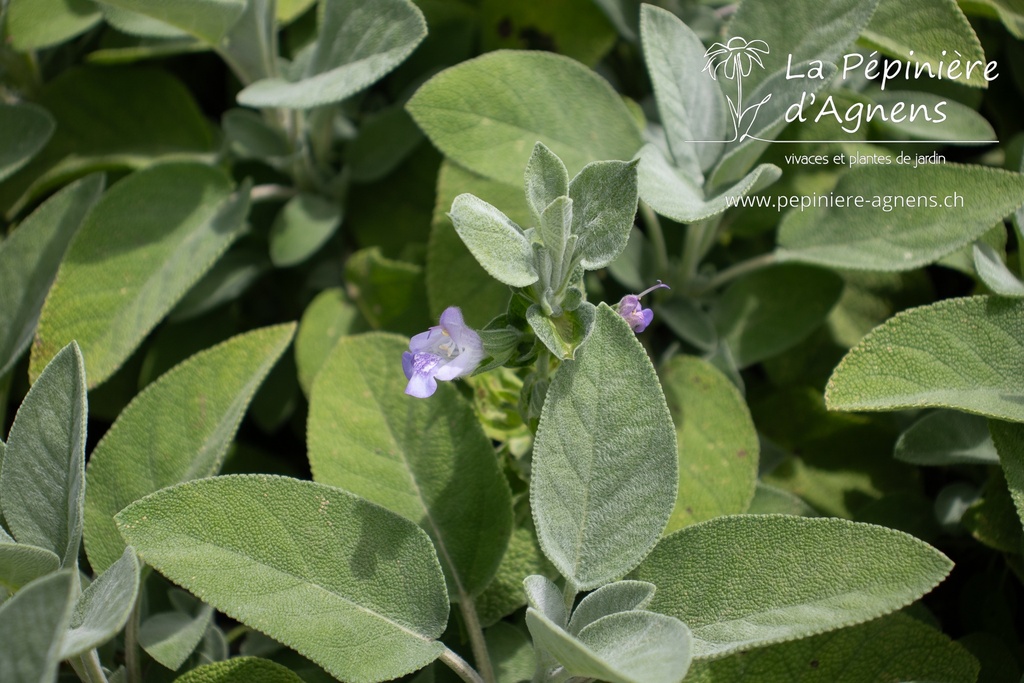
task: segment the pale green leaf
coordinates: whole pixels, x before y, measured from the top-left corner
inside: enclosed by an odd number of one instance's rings
[[[642,144],[640,133],[630,111],[606,81],[576,61],[549,53],[518,51],[497,51],[462,63],[442,72],[423,85],[406,106],[430,139],[447,157],[478,174],[519,187],[522,182],[522,172],[537,141],[543,142],[563,161],[572,176],[591,161],[631,159]]]
[[[526,683],[532,680],[537,664],[536,652],[525,632],[507,622],[502,621],[495,624],[484,632],[487,648],[495,673],[496,683]]]
[[[303,679],[290,669],[282,665],[267,659],[242,656],[197,667],[175,679],[173,683],[302,683]]]
[[[601,587],[585,596],[575,608],[566,630],[574,636],[578,636],[581,630],[602,617],[621,612],[644,609],[650,602],[657,588],[653,584],[635,581],[617,581]]]
[[[66,659],[79,655],[99,646],[114,638],[126,624],[135,604],[140,584],[140,566],[133,549],[127,547],[122,556],[94,580],[77,599],[67,631],[62,640],[60,658]]]
[[[0,586],[13,593],[26,584],[40,577],[58,570],[60,565],[60,558],[50,550],[27,544],[14,542],[12,538],[0,539]]]
[[[901,434],[894,448],[894,456],[897,460],[918,465],[997,464],[999,459],[985,418],[953,410],[940,409],[932,412],[917,421]]]
[[[339,204],[311,194],[300,194],[287,202],[278,214],[271,229],[269,246],[271,261],[279,268],[297,265],[312,256],[336,231],[340,225],[343,217],[343,210]]]
[[[246,0],[244,9],[217,47],[219,53],[244,86],[271,75],[279,65],[277,51],[279,43],[277,32],[284,26],[275,21],[275,10],[279,9],[275,0]]]
[[[694,658],[718,657],[764,645],[792,640],[867,621],[908,605],[939,583],[949,572],[953,564],[937,550],[912,536],[891,529],[834,518],[810,518],[782,515],[743,515],[719,518],[685,528],[665,538],[629,578],[648,581],[659,587],[649,609],[674,616],[688,625],[694,634]]]
[[[759,447],[757,433],[743,397],[727,377],[707,362],[693,356],[676,356],[661,368],[661,379],[667,402],[675,424],[678,449],[679,483],[676,502],[665,532],[674,531],[686,525],[723,515],[745,512],[753,498],[757,478]]]
[[[164,487],[193,479],[211,476],[218,471],[240,421],[256,390],[289,344],[295,325],[289,324],[254,330],[202,351],[170,370],[140,392],[124,410],[92,452],[88,468],[88,485],[85,502],[85,544],[91,565],[98,571],[105,570],[119,558],[125,547],[114,523],[113,516],[130,503]]]
[[[637,209],[638,198],[637,185],[637,162],[604,161],[589,163],[569,184],[569,196],[573,202],[572,225],[572,234],[580,236],[575,251],[585,269],[593,270],[605,267],[619,255],[626,246]]]
[[[875,683],[879,681],[940,681],[944,683],[975,683],[979,670],[978,663],[964,647],[921,621],[901,612],[860,625],[796,641],[750,651],[726,658],[695,663],[687,679],[693,683]]]
[[[253,107],[278,107],[306,109],[341,101],[376,82],[406,59],[427,34],[427,28],[423,15],[417,7],[408,0],[377,0],[370,4],[358,0],[334,0],[323,5],[317,42],[306,73],[298,81],[290,82],[276,77],[255,82],[237,95],[239,103]]]
[[[991,420],[989,426],[1010,493],[1019,518],[1024,525],[1024,427],[1020,424],[1014,424]]]
[[[594,330],[574,361],[563,362],[551,383],[544,405],[534,449],[531,489],[531,503],[541,546],[560,572],[580,590],[593,589],[629,571],[651,550],[664,528],[675,502],[678,474],[675,433],[662,390],[646,353],[626,322],[603,302],[598,308]]]
[[[308,431],[310,463],[315,481],[342,487],[423,527],[435,544],[453,599],[476,596],[492,579],[508,543],[512,527],[511,494],[491,444],[482,431],[473,412],[451,384],[439,383],[436,394],[425,400],[404,395],[407,380],[401,368],[402,353],[408,349],[406,341],[394,335],[369,334],[341,339],[331,352],[316,379],[311,392]]]
[[[443,576],[429,537],[413,523],[344,491],[317,483],[263,475],[222,477],[193,481],[160,491],[120,512],[117,520],[123,535],[138,551],[143,560],[214,607],[307,656],[338,678],[355,683],[382,681],[409,673],[436,659],[445,647],[437,641],[447,623],[448,601]]]
[[[959,0],[958,5],[966,14],[976,14],[981,16],[998,18],[1012,35],[1019,39],[1024,39],[1024,8],[1018,0]]]
[[[235,108],[225,112],[221,120],[225,135],[234,152],[246,158],[261,158],[286,156],[291,152],[290,144],[281,130],[271,125],[258,113],[249,109]]]
[[[973,258],[975,271],[987,287],[994,293],[1002,296],[1020,298],[1024,297],[1024,283],[1004,264],[1003,260],[993,247],[986,243],[979,240],[973,244]]]
[[[341,288],[329,288],[319,293],[307,307],[300,321],[295,341],[295,359],[299,383],[308,398],[315,378],[337,341],[344,336],[356,331],[358,326],[358,312],[349,301]]]
[[[85,454],[87,410],[85,365],[77,344],[72,342],[50,361],[27,394],[18,411],[9,434],[0,481],[0,503],[9,528],[17,542],[31,544],[52,551],[60,558],[62,567],[76,567],[82,534],[82,513],[85,484]]]
[[[55,122],[52,116],[44,108],[31,104],[21,103],[19,104],[0,104],[0,181],[4,180],[23,166],[43,148],[54,132]]]
[[[10,37],[12,47],[20,52],[55,46],[84,32],[101,22],[103,18],[102,14],[96,4],[90,0],[10,0],[7,10],[7,32]]]
[[[77,579],[71,569],[50,574],[28,584],[0,606],[0,679],[7,683],[39,683],[56,680],[60,659],[61,637],[71,616]]]
[[[208,605],[200,605],[194,614],[178,611],[161,612],[150,616],[142,622],[139,632],[139,644],[152,658],[170,670],[178,670],[200,644],[210,625],[214,610]]]
[[[680,683],[684,678],[691,659],[691,635],[687,627],[678,620],[668,616],[639,610],[621,612],[604,617],[588,625],[576,636],[567,633],[542,614],[531,608],[527,612],[526,620],[536,647],[551,654],[571,676],[603,680],[609,683]]]
[[[928,64],[934,74],[942,73],[944,79],[950,78],[948,68],[953,58],[960,58],[961,68],[954,74],[952,80],[976,87],[988,87],[983,74],[986,58],[980,42],[969,22],[954,0],[879,0],[877,8],[861,38],[862,44],[885,55],[916,65]],[[974,67],[968,79],[966,63],[980,61],[982,65]],[[941,61],[943,69],[938,69]],[[878,55],[871,56],[880,59]]]
[[[0,245],[0,309],[5,313],[0,319],[0,376],[4,375],[28,347],[33,337],[43,304],[67,248],[90,209],[98,199],[103,187],[103,177],[94,174],[65,188],[49,199],[25,219]]]
[[[110,5],[100,4],[105,21],[119,31],[135,36],[163,39],[174,39],[189,38],[188,33],[172,25],[141,13]]]
[[[725,291],[716,304],[713,315],[719,336],[729,347],[738,367],[743,368],[776,355],[794,346],[806,337],[824,321],[842,293],[843,282],[836,274],[828,270],[793,264],[787,264],[763,269],[747,275],[733,282]]]
[[[555,199],[543,210],[537,229],[539,236],[552,263],[553,278],[558,278],[561,271],[567,243],[572,231],[573,223],[573,200],[567,196],[560,196]]]
[[[248,191],[231,194],[231,181],[220,169],[188,163],[158,165],[135,173],[115,184],[93,208],[61,265],[41,315],[36,344],[32,348],[30,374],[36,377],[48,356],[72,339],[77,340],[89,365],[91,387],[104,382],[125,361],[142,340],[242,231],[248,206]]]
[[[141,14],[177,28],[206,42],[211,45],[218,45],[220,41],[237,21],[245,9],[246,0],[188,0],[176,2],[166,2],[162,0],[102,0],[104,4]]]
[[[872,92],[868,95],[874,103],[882,105],[885,111],[893,112],[893,117],[902,116],[902,121],[876,119],[872,122],[890,135],[913,139],[944,141],[996,141],[995,131],[986,119],[976,111],[956,101],[927,92],[904,91],[894,90]],[[923,108],[927,112],[936,112],[929,121],[928,115],[914,117],[913,112],[918,108]],[[942,119],[937,118],[941,113]]]
[[[788,491],[759,482],[756,487],[754,496],[746,512],[750,514],[783,514],[803,516],[817,516],[816,512],[809,505],[796,495]]]
[[[804,261],[841,268],[888,271],[908,270],[928,264],[976,239],[998,221],[1019,207],[1024,196],[1024,176],[988,167],[948,164],[931,164],[914,168],[907,166],[859,166],[843,176],[832,195],[850,197],[854,204],[789,213],[782,222],[779,234],[779,258]]]
[[[540,225],[542,215],[547,207],[558,198],[569,194],[569,176],[564,164],[543,142],[537,142],[527,164],[525,173],[526,195],[535,225]]]
[[[828,381],[825,396],[829,409],[850,411],[932,407],[945,407],[1012,421],[1024,421],[1024,355],[1020,352],[1024,333],[1024,300],[989,297],[973,297],[946,300],[900,313],[872,332],[847,354]]]
[[[519,226],[498,209],[471,194],[460,194],[453,202],[449,216],[457,233],[482,267],[494,278],[512,287],[525,287],[537,281],[538,275],[533,260],[533,251],[530,243]]]
[[[554,356],[560,359],[573,359],[593,330],[595,319],[595,307],[588,302],[583,302],[579,307],[571,311],[564,311],[554,318],[544,315],[539,304],[533,304],[526,310],[526,318],[535,335]]]

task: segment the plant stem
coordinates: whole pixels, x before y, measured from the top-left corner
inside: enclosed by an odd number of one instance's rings
[[[646,202],[639,201],[639,209],[645,225],[648,230],[648,236],[654,244],[656,259],[657,274],[663,278],[667,277],[669,268],[668,261],[667,248],[661,224],[657,215]]]
[[[125,628],[125,659],[126,679],[127,683],[142,683],[141,666],[139,655],[138,633],[141,614],[141,592],[134,605]]]
[[[480,675],[485,683],[495,683],[496,679],[475,605],[469,594],[461,593],[459,597],[459,605],[465,624],[470,641],[475,662],[480,671]]]
[[[485,683],[478,673],[463,659],[453,651],[446,647],[439,658],[443,662],[457,674],[461,679],[467,683]]]
[[[743,275],[774,264],[777,259],[775,252],[769,252],[733,265],[720,272],[713,277],[701,289],[699,293],[712,290],[722,286]]]
[[[75,658],[73,665],[80,678],[87,683],[108,683],[108,679],[104,673],[96,650],[93,649]]]
[[[276,184],[264,184],[252,187],[250,191],[250,199],[254,202],[268,201],[282,199],[289,199],[297,195],[298,191],[292,187]]]

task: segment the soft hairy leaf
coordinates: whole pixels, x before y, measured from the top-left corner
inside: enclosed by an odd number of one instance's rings
[[[343,217],[343,211],[340,205],[312,194],[300,194],[287,202],[278,214],[270,233],[270,257],[275,266],[280,268],[296,265],[304,261],[314,254],[335,232],[340,225]]]
[[[138,636],[140,645],[148,655],[165,667],[171,670],[179,669],[199,645],[210,626],[214,610],[210,605],[201,605],[192,613],[181,611],[162,612],[151,615],[141,624]]]
[[[584,597],[575,608],[567,628],[568,633],[578,636],[581,630],[604,616],[632,610],[642,610],[648,605],[657,588],[652,584],[636,581],[617,581],[605,585]]]
[[[31,342],[45,298],[56,275],[61,261],[70,242],[103,189],[103,178],[99,175],[92,175],[68,186],[49,199],[24,220],[0,245],[0,309],[5,312],[0,318],[0,376],[4,375],[18,359]]]
[[[233,151],[245,158],[285,157],[291,150],[290,144],[282,131],[272,126],[256,112],[245,108],[233,108],[224,113],[221,122],[227,140],[231,145]]]
[[[47,365],[22,402],[10,431],[0,478],[0,503],[9,528],[17,542],[35,545],[53,552],[60,558],[62,567],[76,567],[82,534],[82,513],[85,483],[84,471],[87,415],[86,379],[84,361],[77,345],[73,342],[58,352]]]
[[[824,269],[792,264],[786,264],[763,269],[747,275],[735,281],[727,288],[718,301],[713,313],[719,336],[728,345],[738,367],[743,368],[776,355],[795,345],[806,337],[823,322],[842,293],[843,281],[834,273]]]
[[[861,38],[861,42],[870,48],[879,50],[885,55],[914,63],[929,64],[937,74],[939,61],[948,64],[954,52],[964,64],[980,60],[983,68],[975,68],[968,79],[966,67],[961,67],[955,81],[976,87],[987,87],[983,74],[985,54],[977,36],[955,0],[879,0],[877,8]]]
[[[1024,283],[1004,264],[1003,260],[993,247],[986,243],[979,240],[973,244],[973,258],[975,271],[987,287],[994,293],[1002,296],[1020,298],[1024,297]]]
[[[999,457],[1012,500],[1022,524],[1024,524],[1024,425],[991,420],[989,426]]]
[[[892,108],[900,104],[910,111],[923,106],[927,110],[940,111],[945,118],[941,121],[937,119],[930,121],[923,117],[912,120],[908,118],[900,122],[875,120],[874,124],[891,135],[907,138],[926,140],[948,141],[959,140],[976,142],[981,141],[996,141],[996,134],[988,120],[975,110],[954,100],[950,100],[929,92],[888,90],[869,93],[869,97],[873,102],[883,105],[886,111],[896,111]]]
[[[527,164],[525,173],[526,195],[535,226],[540,224],[542,215],[547,207],[558,198],[569,194],[569,176],[564,164],[543,142],[537,142]]]
[[[809,518],[781,515],[744,515],[719,518],[685,528],[665,538],[629,577],[654,583],[658,588],[649,609],[678,617],[694,632],[694,658],[717,657],[755,647],[796,639],[870,620],[908,605],[939,583],[949,572],[953,564],[944,555],[918,539],[893,529],[832,518]]]
[[[803,500],[791,492],[758,482],[754,496],[746,512],[753,514],[783,514],[803,516],[817,516],[816,512]]]
[[[102,21],[103,16],[96,4],[90,0],[11,0],[7,9],[7,29],[13,48],[19,51],[27,51],[54,46],[86,31]]]
[[[573,359],[592,332],[595,320],[595,307],[588,302],[584,302],[573,311],[564,311],[557,316],[551,317],[545,316],[539,304],[533,304],[526,311],[526,318],[535,335],[554,356],[560,359]]]
[[[978,663],[966,648],[925,623],[906,614],[897,613],[860,625],[804,639],[746,652],[732,657],[695,663],[687,679],[696,683],[873,683],[877,681],[941,681],[949,683],[975,683],[979,670]]]
[[[37,683],[56,680],[60,657],[61,638],[71,615],[77,579],[71,569],[50,574],[34,581],[0,605],[0,678],[6,683]]]
[[[1024,300],[992,297],[971,297],[946,300],[900,313],[873,331],[846,355],[829,380],[825,395],[829,409],[853,411],[929,407],[944,407],[1011,421],[1024,421],[1024,356],[1021,352],[1024,335]]]
[[[246,0],[189,0],[185,2],[165,2],[161,0],[103,0],[104,4],[138,13],[178,28],[212,45],[216,45],[238,20],[245,8]]]
[[[932,412],[917,421],[900,436],[894,448],[894,457],[899,460],[918,465],[997,464],[999,459],[985,418],[955,410],[940,409]]]
[[[599,305],[591,338],[578,350],[575,361],[564,362],[553,379],[544,404],[534,449],[531,489],[531,503],[541,547],[562,574],[580,590],[593,589],[629,571],[651,550],[664,528],[676,499],[677,465],[675,433],[662,390],[646,353],[626,322],[606,304]]]
[[[592,160],[630,160],[642,144],[639,129],[626,106],[605,80],[579,63],[551,53],[502,50],[484,55],[443,71],[422,86],[406,106],[433,143],[450,159],[481,175],[519,187],[523,172],[536,142],[541,141],[563,160],[571,176]]]
[[[491,443],[480,427],[473,411],[450,383],[440,383],[435,394],[425,401],[404,394],[407,381],[400,362],[408,342],[394,335],[368,334],[341,339],[331,352],[316,379],[311,393],[308,430],[309,458],[315,481],[345,488],[420,525],[432,538],[454,599],[476,595],[490,582],[506,549],[512,528],[512,497]]]
[[[40,577],[58,570],[60,566],[60,558],[52,551],[32,545],[21,543],[17,543],[9,539],[0,539],[0,586],[13,593],[26,584]]]
[[[859,166],[842,176],[833,194],[863,199],[863,205],[791,211],[783,220],[779,233],[779,257],[841,268],[886,271],[910,270],[930,263],[973,241],[1020,206],[1024,195],[1024,175],[987,167],[951,164],[928,164],[913,168],[905,165]],[[936,188],[946,188],[950,195],[936,195]]]
[[[280,107],[306,109],[341,101],[376,82],[403,61],[427,35],[426,23],[420,10],[409,0],[376,0],[372,4],[354,0],[333,0],[321,6],[319,34],[307,71],[301,79],[291,82],[278,78],[270,78],[256,82],[238,93],[238,102],[253,107]]]
[[[532,520],[527,519],[525,524],[514,529],[507,548],[494,578],[488,586],[474,601],[482,626],[489,627],[527,603],[523,588],[523,576],[543,574],[553,578],[557,573],[544,556],[540,548],[532,527]]]
[[[122,556],[94,580],[77,599],[66,633],[61,644],[60,658],[66,659],[82,654],[105,643],[115,637],[125,625],[134,607],[139,588],[140,576],[140,566],[133,549],[127,547]]]
[[[523,580],[523,587],[530,608],[544,616],[548,620],[558,627],[564,629],[569,619],[567,608],[562,592],[553,581],[544,576],[536,575],[530,575]]]
[[[117,522],[127,541],[136,548],[143,560],[217,609],[298,651],[340,679],[360,683],[386,680],[412,672],[437,658],[445,647],[437,641],[447,623],[448,601],[443,576],[428,535],[408,520],[339,489],[312,482],[262,475],[219,477],[189,482],[156,493],[118,513]]]
[[[41,150],[49,140],[55,128],[55,120],[44,108],[31,104],[21,103],[17,104],[0,104],[0,182],[19,169]]]
[[[296,334],[295,345],[295,359],[299,383],[307,397],[311,392],[313,381],[336,343],[342,337],[355,331],[358,325],[358,312],[349,301],[341,288],[328,288],[319,293],[309,304],[304,312]]]
[[[676,502],[665,532],[670,532],[689,524],[724,515],[745,512],[753,497],[757,478],[759,446],[757,433],[743,397],[729,379],[707,362],[693,356],[676,356],[661,368],[662,385],[676,428],[679,469],[679,483]]]
[[[243,656],[200,666],[175,679],[173,683],[302,683],[302,679],[289,668],[267,659]]]
[[[85,499],[85,543],[90,563],[95,570],[102,571],[117,561],[126,547],[114,523],[114,515],[129,504],[159,489],[188,480],[211,476],[218,471],[240,421],[256,390],[289,344],[295,329],[293,323],[251,331],[200,352],[175,367],[140,392],[124,410],[91,454],[88,470],[88,486]]]
[[[530,242],[519,227],[500,210],[471,194],[460,194],[453,202],[449,216],[459,236],[481,266],[494,278],[512,287],[525,287],[539,280],[533,260],[533,252]]]
[[[487,648],[495,673],[496,683],[524,683],[531,681],[537,667],[537,657],[533,647],[525,631],[507,622],[502,621],[495,624],[484,632]]]
[[[573,203],[572,224],[572,233],[579,236],[576,253],[585,269],[592,270],[605,267],[624,250],[629,237],[638,203],[636,162],[605,161],[588,164],[570,182],[568,194]]]
[[[569,634],[536,610],[529,609],[525,618],[536,647],[551,654],[571,676],[597,679],[611,683],[678,683],[684,679],[691,657],[691,635],[686,626],[676,619],[665,615],[639,610],[621,612],[604,617],[588,625],[576,636]]]
[[[35,378],[50,355],[72,339],[78,341],[89,367],[91,387],[100,384],[113,374],[153,328],[242,231],[248,206],[248,191],[232,195],[232,181],[219,169],[192,163],[170,163],[141,170],[116,183],[93,208],[62,263],[41,314],[37,340],[32,349],[30,373]]]

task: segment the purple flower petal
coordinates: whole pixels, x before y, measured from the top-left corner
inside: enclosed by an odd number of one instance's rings
[[[403,370],[409,381],[406,390],[407,394],[425,399],[436,391],[438,380],[447,381],[472,373],[485,356],[482,340],[478,334],[466,325],[460,310],[456,307],[449,307],[440,315],[440,325],[434,326],[410,339],[409,350],[402,355]]]

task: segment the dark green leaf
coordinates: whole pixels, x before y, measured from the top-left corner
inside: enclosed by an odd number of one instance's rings
[[[55,128],[55,120],[45,109],[31,104],[0,104],[0,182],[19,169],[41,150],[49,140]]]

